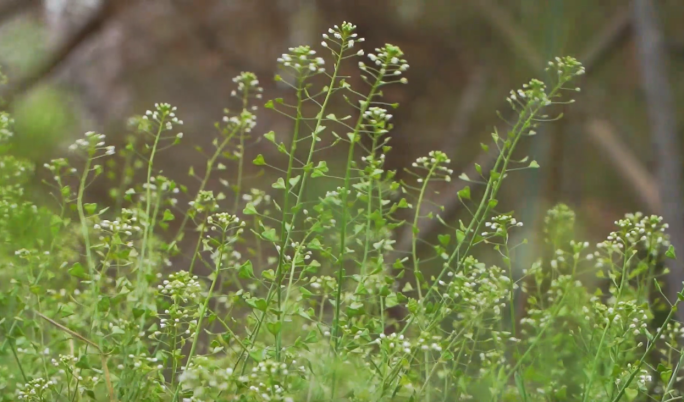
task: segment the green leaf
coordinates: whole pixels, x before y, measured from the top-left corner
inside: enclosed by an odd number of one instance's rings
[[[262,154],[258,154],[256,158],[253,160],[253,164],[259,166],[266,165],[265,159],[264,158]]]
[[[664,383],[668,383],[670,378],[672,374],[672,369],[669,367],[664,366],[662,363],[659,363],[657,369],[658,372],[661,379]]]
[[[264,134],[264,137],[269,141],[275,144],[275,132],[273,131],[267,132],[269,133]]]
[[[300,175],[297,176],[289,179],[289,182],[292,187],[295,187],[298,183],[300,181],[301,177]]]
[[[459,179],[470,182],[472,182],[472,181],[468,176],[466,173],[461,173],[463,174],[459,175]]]
[[[488,145],[487,145],[483,143],[480,144],[481,147],[484,152],[488,152],[489,150],[489,149]]]
[[[469,200],[471,197],[471,192],[469,186],[465,186],[464,188],[459,191],[458,192],[458,196],[462,199]]]
[[[93,203],[87,203],[83,205],[85,210],[88,215],[94,215],[97,209],[97,204]]]
[[[638,389],[628,388],[625,391],[625,395],[628,401],[632,401],[637,397],[639,393]]]
[[[457,243],[460,244],[463,242],[466,236],[465,237],[465,232],[461,230],[456,230],[456,233]]]
[[[499,139],[498,131],[495,126],[495,132],[491,134],[492,137],[495,143],[498,143]]]
[[[268,269],[268,270],[263,271],[261,275],[264,279],[272,281],[275,280],[275,273],[272,269]]]
[[[518,393],[520,394],[522,398],[522,402],[526,402],[529,400],[523,380],[519,373],[520,372],[515,372],[514,377],[515,382],[518,389]]]
[[[109,309],[111,305],[111,300],[108,296],[104,296],[99,300],[97,305],[98,311],[103,312],[109,310]]]
[[[672,259],[676,259],[676,255],[674,246],[670,245],[668,249],[665,254],[667,258]]]
[[[441,234],[437,236],[439,241],[442,245],[447,246],[450,242],[451,236],[448,234]]]
[[[169,221],[171,221],[175,219],[175,217],[172,212],[168,209],[167,208],[164,212],[163,219],[164,222]]]
[[[249,298],[251,299],[246,299],[245,302],[252,307],[258,310],[266,312],[268,305],[265,299],[259,298]]]
[[[255,207],[252,203],[248,203],[243,210],[243,213],[246,215],[255,215],[258,213]]]
[[[311,175],[312,178],[321,177],[319,176],[324,176],[324,174],[328,172],[329,169],[328,169],[326,161],[320,161],[316,167],[314,169]]]
[[[488,205],[489,209],[493,209],[498,205],[498,201],[495,199],[491,199],[490,201],[489,199]]]
[[[246,262],[240,266],[238,274],[239,278],[244,279],[249,279],[254,278],[253,269],[253,267],[251,261]]]
[[[272,242],[276,242],[278,241],[278,237],[274,228],[270,228],[270,229],[265,230],[262,232],[262,236],[267,240],[271,241]]]
[[[272,187],[278,189],[286,189],[284,180],[281,176],[281,178],[278,178],[276,182],[272,184]]]
[[[536,160],[532,160],[534,161],[531,161],[528,167],[531,168],[538,168],[540,167]]]
[[[80,279],[88,279],[89,277],[84,268],[81,264],[77,262],[67,271],[70,275]]]
[[[269,100],[265,103],[264,108],[269,109],[274,109],[274,102],[271,100]]]
[[[392,293],[386,297],[385,300],[385,307],[388,309],[397,306],[399,303],[396,293]]]
[[[415,314],[417,313],[419,309],[419,305],[417,301],[415,299],[411,298],[410,298],[407,306],[410,313]]]
[[[282,324],[280,321],[276,321],[278,322],[273,322],[267,323],[267,328],[269,332],[275,336],[276,335],[280,333]]]

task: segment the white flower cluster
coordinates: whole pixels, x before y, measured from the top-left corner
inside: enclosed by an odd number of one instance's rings
[[[4,112],[0,112],[0,142],[5,142],[10,139],[13,135],[13,131],[10,131],[10,127],[14,124],[14,121],[8,113]]]
[[[327,33],[322,34],[323,40],[320,44],[326,48],[331,48],[330,43],[335,44],[342,52],[354,48],[356,42],[365,42],[365,39],[358,37],[358,34],[354,32],[356,30],[356,26],[348,22],[344,22],[341,27],[335,24],[333,28],[329,28]],[[362,56],[364,53],[362,49],[357,52],[357,56]]]
[[[325,72],[324,63],[325,65],[325,60],[320,57],[316,57],[316,51],[311,49],[309,46],[300,46],[296,47],[291,47],[288,49],[289,53],[284,53],[281,57],[277,59],[279,65],[283,68],[294,70],[299,75],[308,76],[314,74]]]
[[[139,194],[140,200],[142,202],[146,201],[147,191],[149,189],[150,196],[153,200],[162,198],[164,202],[174,206],[178,203],[178,199],[169,195],[180,194],[180,188],[176,182],[162,175],[150,177],[149,183],[142,183],[141,187],[144,191]],[[129,196],[136,194],[135,188],[131,188],[124,193]]]
[[[575,76],[583,75],[586,71],[580,62],[573,57],[567,56],[565,57],[557,57],[553,60],[548,62],[548,67],[545,69],[548,70],[555,69],[561,80],[566,81]]]
[[[598,248],[609,251],[616,251],[620,252],[627,248],[632,248],[638,245],[643,245],[653,255],[657,255],[661,247],[666,247],[671,245],[665,232],[669,227],[667,223],[663,223],[663,218],[659,216],[653,215],[647,217],[640,213],[634,214],[627,214],[624,219],[614,222],[620,231],[611,232],[605,241],[597,245]]]
[[[581,282],[573,278],[573,275],[560,275],[556,278],[551,280],[549,289],[545,294],[545,302],[552,304],[562,299],[565,295],[574,294],[587,294]],[[547,308],[538,308],[530,307],[527,312],[527,316],[520,319],[520,323],[523,328],[520,333],[528,335],[537,331],[557,318],[553,313],[553,309]],[[542,266],[539,264],[536,268],[530,269],[530,271],[535,271]],[[591,321],[591,316],[586,319]],[[540,270],[535,273],[541,273]],[[531,274],[528,270],[528,275]]]
[[[237,84],[237,91],[235,90],[231,91],[231,96],[238,97],[238,92],[245,98],[252,96],[258,99],[262,98],[263,87],[259,87],[259,81],[254,73],[250,72],[241,72],[239,75],[233,78],[233,82]]]
[[[145,352],[140,352],[140,355],[129,354],[127,359],[126,364],[121,364],[117,365],[118,370],[123,370],[128,367],[133,369],[140,370],[141,368],[145,368],[149,370],[161,370],[164,368],[157,357],[148,357]]]
[[[628,301],[619,301],[615,306],[607,306],[600,303],[593,304],[597,312],[597,316],[601,317],[601,321],[602,326],[611,325],[618,331],[618,335],[629,334],[636,336],[648,331],[648,315],[645,309],[637,305],[635,301],[632,300]]]
[[[518,221],[510,215],[499,215],[493,217],[490,222],[485,222],[485,227],[492,231],[481,232],[482,237],[497,236],[504,236],[508,233],[508,229],[515,227],[522,227],[524,223]]]
[[[528,84],[523,84],[522,89],[510,91],[510,96],[506,98],[506,100],[514,110],[518,110],[518,107],[525,108],[529,103],[537,105],[546,106],[550,105],[552,103],[547,93],[547,87],[545,83],[537,79],[531,79]]]
[[[244,227],[246,223],[236,216],[228,213],[223,212],[221,213],[217,213],[212,215],[207,218],[207,223],[211,225],[211,229],[215,231],[221,230],[224,233],[231,229],[239,227]]]
[[[177,117],[175,113],[178,108],[166,103],[155,103],[155,111],[147,110],[142,118],[145,120],[151,120],[161,125],[164,130],[170,131],[175,126],[183,125],[184,122]],[[177,138],[182,138],[182,133],[180,133],[175,136]]]
[[[407,60],[403,59],[404,54],[399,47],[387,43],[383,48],[376,48],[374,53],[369,53],[367,56],[375,67],[367,65],[363,62],[358,63],[360,70],[369,73],[382,81],[381,85],[397,82],[407,85],[408,81],[405,77],[392,81],[384,81],[383,77],[399,76],[409,69],[409,65]]]
[[[414,346],[407,340],[403,334],[392,333],[388,336],[383,333],[380,333],[379,337],[374,340],[373,343],[377,344],[387,352],[390,353],[397,351],[400,351],[407,354],[411,353]],[[420,345],[427,348],[423,350],[428,350],[430,347],[424,344],[425,345]],[[434,347],[439,347],[437,344],[433,343]]]
[[[271,201],[271,196],[264,191],[259,189],[252,188],[249,192],[242,195],[242,199],[249,202],[255,207],[259,205],[264,201],[268,205]]]
[[[647,369],[642,368],[639,370],[639,374],[636,380],[636,384],[639,389],[643,391],[647,390],[649,385],[652,381],[652,377]],[[632,363],[628,363],[626,368],[621,374],[621,376],[615,379],[615,385],[620,387],[623,381],[628,379],[631,375],[634,369],[634,365]]]
[[[511,287],[511,280],[501,268],[494,266],[489,267],[469,256],[464,262],[463,269],[456,273],[448,272],[449,281],[442,281],[437,284],[446,288],[443,292],[442,297],[447,300],[446,306],[457,313],[459,318],[475,317],[485,312],[491,312],[497,315],[501,314],[501,309],[505,307],[508,300]]]
[[[192,397],[183,399],[183,401],[200,402],[205,402],[214,401],[217,396],[226,391],[231,383],[238,381],[231,368],[222,368],[205,356],[199,356],[195,357],[187,368],[179,376],[179,380],[185,388],[193,391]]]
[[[131,236],[135,233],[138,233],[142,231],[142,227],[138,224],[137,219],[132,210],[124,209],[122,211],[121,217],[112,221],[108,220],[103,220],[93,226],[93,229],[100,231],[107,234],[123,236],[121,235]]]
[[[309,285],[313,293],[319,295],[329,294],[331,292],[335,290],[337,281],[336,278],[329,276],[320,276],[316,277],[309,277]]]
[[[676,343],[680,338],[684,338],[684,326],[680,323],[676,321],[670,321],[665,329],[661,335],[660,339],[668,339],[672,343]],[[657,329],[660,330],[660,328]]]
[[[161,294],[175,299],[176,297],[186,303],[191,300],[196,300],[198,297],[202,289],[201,284],[199,283],[197,275],[192,275],[186,271],[181,271],[170,274],[168,280],[164,280],[162,284],[157,287]]]
[[[3,177],[22,177],[28,173],[33,171],[33,164],[28,161],[17,158],[11,155],[0,156],[0,174]]]
[[[243,130],[247,133],[251,132],[256,125],[256,115],[244,109],[239,116],[223,116],[223,122],[227,124],[226,129],[227,132],[234,132],[239,130]]]
[[[218,208],[218,204],[215,196],[212,191],[201,191],[198,195],[194,201],[190,201],[189,205],[194,211],[199,212],[209,212],[214,211]]]
[[[60,367],[59,372],[61,376],[68,374],[69,376],[77,381],[80,387],[88,386],[96,384],[102,379],[97,376],[89,376],[82,373],[82,369],[76,366],[79,360],[78,357],[71,355],[65,355],[59,354],[59,360],[52,358],[50,363],[55,367]],[[52,382],[56,384],[56,378],[53,378]]]
[[[48,169],[53,175],[54,180],[59,182],[62,174],[67,173],[76,173],[76,168],[70,168],[67,159],[63,158],[52,159],[50,162],[43,164],[44,168]]]
[[[371,107],[364,112],[364,119],[370,123],[370,125],[375,126],[379,124],[383,124],[388,121],[393,117],[392,114],[387,113],[387,110],[379,107]]]
[[[61,364],[67,366],[72,366],[78,362],[78,358],[76,356],[59,354],[61,355],[58,356],[59,360],[52,358],[50,362],[54,365],[53,366],[57,367]]]
[[[107,137],[103,134],[99,134],[93,131],[85,132],[85,138],[78,139],[76,142],[69,146],[69,150],[74,151],[79,150],[79,149],[88,151],[90,153],[94,153],[98,150],[104,150],[104,155],[113,155],[115,152],[115,146],[106,146],[104,140]]]
[[[451,164],[451,161],[444,152],[438,151],[430,151],[427,157],[420,157],[416,159],[416,162],[412,163],[412,167],[432,171],[433,171],[432,175],[436,178],[440,178],[448,182],[451,182],[451,175],[453,174],[453,170],[444,165]],[[417,179],[418,183],[421,183],[425,182],[423,178]]]
[[[169,179],[164,176],[159,175],[150,177],[150,183],[143,183],[142,185],[143,189],[147,189],[148,187],[153,191],[170,192],[175,194],[179,193],[179,189],[174,181]]]
[[[54,380],[46,380],[43,378],[37,378],[32,380],[25,384],[23,384],[17,392],[17,399],[22,401],[33,402],[41,402],[45,400],[44,397],[49,391],[49,388],[57,384]]]

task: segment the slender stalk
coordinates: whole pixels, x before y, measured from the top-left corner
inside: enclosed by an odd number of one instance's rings
[[[222,265],[223,258],[224,240],[219,247],[219,252],[214,273],[214,277],[205,300],[200,309],[198,321],[190,351],[183,371],[187,371],[192,361],[192,359],[195,353],[202,327],[203,321],[206,314],[207,308],[217,282]],[[172,402],[176,402],[181,388],[180,382],[177,386],[173,396]]]
[[[145,278],[145,258],[147,251],[149,241],[153,228],[150,224],[152,220],[150,216],[152,207],[152,203],[151,182],[154,160],[161,137],[164,126],[164,122],[166,118],[166,114],[162,114],[158,123],[159,127],[156,133],[147,167],[146,186],[146,196],[145,217],[146,221],[143,230],[142,244],[138,261],[138,269],[137,282],[139,286],[139,290],[142,294],[142,301],[144,313],[141,316],[141,328],[145,321],[147,308],[146,308],[148,293],[146,290],[147,286],[147,282]]]
[[[342,286],[344,279],[344,263],[346,251],[347,223],[349,204],[348,203],[348,196],[351,186],[351,173],[353,169],[354,153],[356,139],[363,122],[364,114],[369,108],[374,97],[375,97],[382,82],[382,75],[379,75],[370,90],[366,101],[362,102],[356,124],[352,133],[352,139],[349,146],[345,171],[344,188],[341,197],[343,212],[340,225],[340,241],[337,265],[337,285],[335,299],[336,300],[332,335],[333,340],[332,345],[332,350],[336,352],[339,344],[339,328],[341,297]]]
[[[618,402],[624,395],[626,390],[634,379],[641,368],[647,356],[648,356],[655,346],[657,341],[666,329],[667,325],[671,321],[677,310],[677,307],[684,295],[680,292],[676,301],[670,310],[666,318],[658,331],[649,344],[646,350],[635,366],[634,369],[616,396],[611,402]]]
[[[305,165],[308,165],[312,163],[316,142],[316,138],[319,134],[325,112],[335,88],[341,63],[343,59],[343,48],[337,55],[330,85],[329,84],[326,95],[316,119],[316,123],[312,132],[313,137],[311,143],[308,156]],[[266,299],[268,305],[272,301],[274,291],[280,292],[280,288],[282,280],[282,268],[285,250],[291,236],[291,232],[286,231],[284,225],[287,209],[283,208],[283,223],[281,229],[284,234],[280,247],[278,262],[278,268],[276,274],[278,281],[270,286]],[[302,175],[299,191],[297,195],[297,202],[302,199],[310,173],[305,170]],[[254,341],[259,333],[267,313],[263,312],[258,320],[254,330],[250,336],[250,340]],[[298,124],[301,119],[301,94],[298,89],[297,118],[295,124],[295,133],[297,133],[299,128]],[[290,225],[294,224],[300,210],[293,210]],[[235,368],[239,363],[243,357],[247,356],[243,350],[236,363]],[[296,135],[293,135],[293,146],[296,150]],[[242,374],[246,370],[246,359],[242,368]],[[286,180],[286,191],[289,191],[289,180]],[[291,159],[293,156],[292,147],[291,148]],[[279,355],[279,347],[276,355]],[[301,88],[301,84],[296,87]],[[274,288],[278,285],[278,289]]]
[[[245,128],[244,126],[240,128],[239,139],[239,148],[238,165],[237,182],[235,188],[235,197],[233,205],[233,215],[235,215],[238,209],[240,197],[242,191],[243,171],[244,166],[245,144]],[[247,110],[248,102],[248,92],[245,91],[243,98],[243,111]]]
[[[419,268],[420,262],[417,255],[418,226],[418,222],[420,218],[420,211],[428,184],[438,164],[433,164],[425,178],[422,186],[419,195],[416,205],[416,210],[414,215],[412,235],[412,256],[414,268],[414,275],[416,282],[416,286],[419,300],[422,300],[422,293]]]
[[[216,162],[235,135],[239,129],[236,128],[228,133],[222,142],[217,147],[214,153],[207,162],[207,168],[201,182],[197,194],[201,193],[206,187]],[[179,241],[183,234],[186,226],[189,220],[189,215],[184,213],[184,217],[177,231],[175,238],[174,243]]]

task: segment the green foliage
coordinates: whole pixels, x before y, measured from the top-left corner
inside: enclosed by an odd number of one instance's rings
[[[294,47],[277,59],[283,73],[276,79],[292,88],[292,97],[266,102],[266,108],[293,120],[291,136],[270,132],[264,136],[285,158],[284,164],[244,154],[256,122],[253,104],[263,92],[255,75],[245,72],[234,79],[240,107],[216,124],[217,133],[205,167],[191,169],[189,175],[200,183],[187,211],[177,205],[186,188],[155,171],[154,158],[183,140],[176,108],[164,103],[131,120],[135,135],[120,155],[124,161],[111,209],[84,202],[84,193],[116,151],[103,134],[89,132],[70,147],[73,157],[46,163],[57,208],[53,211],[30,203],[24,189],[32,169],[3,145],[0,193],[0,290],[0,390],[4,401],[332,401],[565,401],[672,400],[680,395],[674,386],[682,358],[676,344],[684,329],[671,319],[677,304],[664,309],[670,313],[658,331],[649,327],[659,289],[656,269],[665,257],[675,258],[660,218],[634,214],[616,222],[617,230],[596,246],[573,240],[574,213],[562,205],[549,211],[545,231],[550,257],[526,268],[522,277],[513,277],[514,249],[524,245],[511,243],[511,234],[522,226],[511,213],[500,213],[497,196],[505,179],[516,170],[538,168],[537,162],[513,158],[518,145],[549,119],[546,110],[567,102],[559,96],[584,69],[570,56],[549,62],[550,87],[535,78],[507,98],[517,115],[516,122],[482,149],[499,155],[489,172],[477,167],[480,178],[459,177],[475,184],[458,192],[470,215],[455,228],[425,209],[436,181],[452,181],[449,156],[436,150],[414,161],[403,181],[385,167],[393,120],[382,98],[384,86],[408,83],[402,74],[409,68],[401,49],[388,44],[365,56],[354,26],[345,22],[323,34],[323,58],[309,46]],[[279,176],[267,191],[245,187],[244,160],[277,171]],[[428,255],[419,254],[421,222],[435,218],[445,226]],[[330,146],[347,155],[341,178],[319,154]],[[394,229],[411,225],[411,251],[405,255],[395,251]],[[354,89],[340,73],[355,58],[365,85]],[[338,117],[328,110],[333,97],[347,101],[350,116]],[[591,290],[578,280],[591,274],[604,279],[604,286]],[[473,255],[492,250],[502,266],[486,265]],[[207,191],[208,182],[219,169],[225,192]],[[11,118],[0,115],[2,144],[11,137]],[[316,200],[307,198],[307,189],[320,184],[332,188]],[[136,184],[132,179],[134,170],[145,172],[145,182]],[[183,240],[192,227],[198,235],[189,244]],[[402,308],[407,316],[391,314],[392,309]]]

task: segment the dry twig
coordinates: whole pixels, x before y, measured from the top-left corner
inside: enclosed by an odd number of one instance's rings
[[[99,31],[112,16],[115,10],[120,10],[122,5],[127,1],[117,1],[105,0],[101,6],[94,12],[92,16],[54,50],[39,67],[14,83],[5,88],[0,95],[5,103],[11,103],[16,96],[29,90],[38,83],[50,75],[62,65],[77,48],[94,34]]]

